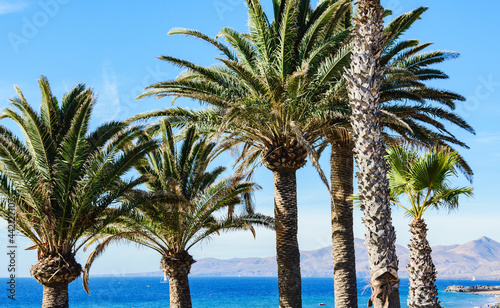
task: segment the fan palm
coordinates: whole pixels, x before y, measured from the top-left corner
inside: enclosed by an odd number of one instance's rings
[[[64,95],[61,104],[52,94],[48,80],[42,76],[39,81],[42,98],[40,114],[36,112],[27,102],[20,89],[16,87],[18,97],[11,100],[12,108],[4,109],[0,118],[13,120],[24,134],[24,142],[5,126],[0,125],[0,217],[7,219],[7,202],[15,203],[16,229],[35,244],[30,249],[38,249],[38,261],[29,272],[43,287],[43,307],[68,307],[68,284],[80,276],[82,269],[75,259],[75,253],[129,207],[115,204],[121,196],[148,179],[142,177],[124,182],[119,178],[157,144],[153,141],[148,141],[128,148],[127,153],[122,152],[126,144],[141,134],[140,127],[128,127],[125,123],[115,122],[105,124],[90,132],[89,126],[92,110],[96,102],[94,93],[82,84],[77,85],[68,93]]]
[[[436,275],[435,267],[431,257],[431,248],[427,240],[427,226],[422,216],[428,208],[446,208],[451,211],[459,206],[459,196],[472,196],[472,187],[450,187],[450,180],[456,173],[456,168],[460,160],[458,154],[448,149],[435,149],[420,156],[417,151],[406,147],[398,146],[389,149],[387,157],[389,166],[388,177],[390,181],[391,201],[405,209],[407,215],[411,217],[410,230],[412,238],[408,246],[410,250],[410,258],[408,266],[409,282],[408,306],[412,308],[431,307],[440,307],[437,295],[437,289],[435,285]],[[403,195],[409,200],[410,207],[405,207],[398,198]]]
[[[358,178],[359,197],[361,202],[361,208],[364,212],[363,221],[366,227],[365,242],[368,251],[371,276],[372,295],[368,304],[378,306],[400,307],[399,296],[398,262],[395,246],[395,232],[392,224],[388,185],[384,155],[384,150],[380,120],[380,86],[383,80],[383,68],[379,62],[383,51],[383,21],[384,11],[379,0],[359,0],[357,10],[358,16],[354,22],[353,39],[353,47],[350,67],[345,74],[351,110],[351,122],[356,162],[359,169]]]
[[[162,55],[160,59],[187,69],[177,79],[152,85],[143,96],[153,95],[158,98],[168,96],[193,98],[216,107],[223,120],[220,131],[230,132],[225,135],[228,147],[241,145],[242,153],[240,157],[247,166],[260,161],[273,172],[275,197],[276,242],[280,299],[280,307],[301,307],[300,257],[297,239],[297,206],[296,173],[306,162],[307,152],[311,153],[309,144],[313,144],[321,137],[322,128],[311,116],[312,110],[321,108],[326,94],[347,62],[350,46],[345,44],[348,32],[341,26],[350,10],[350,1],[321,1],[314,11],[307,0],[293,0],[273,1],[274,19],[270,23],[258,0],[248,0],[250,33],[242,34],[230,28],[223,28],[218,35],[226,40],[229,46],[194,30],[174,29],[169,34],[183,34],[197,37],[210,43],[224,54],[221,66],[202,67],[188,61]]]
[[[253,225],[273,226],[272,218],[254,213],[250,201],[250,193],[259,186],[253,183],[242,181],[241,177],[235,176],[219,180],[220,175],[225,171],[225,167],[218,167],[211,171],[207,170],[209,163],[217,153],[214,142],[209,142],[205,139],[200,139],[194,128],[188,128],[181,147],[177,148],[174,136],[168,122],[162,121],[160,125],[152,126],[149,134],[154,135],[156,130],[160,132],[162,142],[160,148],[148,154],[147,159],[136,166],[136,170],[143,176],[153,177],[155,179],[145,185],[146,191],[138,190],[129,194],[126,203],[135,204],[132,211],[123,215],[120,220],[105,230],[102,234],[105,238],[90,255],[84,273],[84,283],[88,292],[87,282],[89,269],[96,257],[100,255],[110,243],[122,240],[133,242],[152,249],[161,254],[161,266],[165,274],[169,278],[170,296],[170,307],[187,308],[192,306],[188,278],[191,266],[195,261],[189,253],[190,249],[201,242],[209,239],[223,231],[242,230],[251,230],[255,236]],[[239,215],[234,214],[234,207],[241,203],[246,203],[246,213]],[[227,211],[226,215],[222,215],[223,210]]]

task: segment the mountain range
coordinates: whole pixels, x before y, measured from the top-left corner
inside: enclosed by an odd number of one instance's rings
[[[438,272],[438,279],[471,279],[500,280],[500,243],[486,237],[482,237],[461,245],[433,246],[432,256]],[[277,276],[276,257],[258,258],[236,258],[225,260],[211,258],[201,259],[192,266],[191,276]],[[332,250],[330,246],[315,250],[301,252],[301,268],[303,277],[333,277]],[[355,252],[358,277],[369,277],[368,256],[362,239],[355,238]],[[406,268],[409,258],[409,250],[403,246],[397,245],[397,250],[400,266],[399,274],[401,278],[409,277]]]
[[[432,257],[438,272],[437,279],[457,279],[500,280],[500,243],[485,236],[461,245],[443,245],[432,247]],[[277,276],[276,257],[270,257],[262,258],[250,257],[248,258],[234,258],[225,260],[212,258],[201,259],[194,263],[191,270],[190,276],[244,276]],[[332,248],[329,246],[315,250],[301,252],[301,271],[303,277],[333,277]],[[358,278],[369,278],[369,271],[367,251],[362,239],[355,238],[355,247],[356,267]],[[399,272],[400,278],[408,278],[406,268],[409,258],[409,250],[402,246],[396,245],[399,262]],[[163,275],[160,271],[155,272],[136,274],[129,274],[126,276],[159,276]]]

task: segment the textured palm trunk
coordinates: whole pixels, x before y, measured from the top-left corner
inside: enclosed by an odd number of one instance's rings
[[[440,308],[438,297],[437,287],[435,285],[437,271],[431,257],[431,248],[426,238],[427,232],[427,226],[423,219],[414,219],[410,224],[410,230],[412,237],[409,246],[410,254],[409,263],[407,267],[409,276],[409,284],[408,307],[413,308]]]
[[[179,275],[175,276],[170,276],[169,279],[170,304],[170,308],[191,308],[192,306],[190,292],[189,284],[188,275]]]
[[[49,285],[51,286],[43,285],[43,293],[42,308],[65,308],[69,307],[68,284],[61,284],[57,285]]]
[[[297,235],[298,226],[297,211],[296,171],[291,169],[280,169],[273,171],[275,189],[274,189],[276,240],[277,259],[278,271],[279,299],[279,307],[285,308],[298,308],[302,307],[301,292],[300,255],[298,244]]]
[[[381,136],[382,131],[379,119],[380,110],[379,89],[382,79],[383,68],[379,65],[383,35],[383,9],[379,0],[359,0],[357,10],[358,16],[354,21],[353,46],[350,69],[346,72],[345,77],[348,83],[349,101],[352,110],[351,123],[355,143],[354,150],[359,173],[357,174],[360,200],[364,216],[363,220],[366,228],[365,241],[368,252],[371,275],[372,295],[368,304],[377,307],[400,307],[399,294],[398,263],[395,246],[395,232],[392,225],[388,186],[388,181],[386,176],[385,153]]]
[[[50,256],[46,256],[38,260],[38,262],[30,268],[30,273],[39,283],[43,285],[43,293],[42,308],[63,308],[68,307],[69,298],[68,291],[68,284],[79,277],[82,271],[81,265],[77,263],[73,255],[68,255],[64,256],[60,254],[55,254]]]
[[[192,265],[196,261],[185,251],[184,251],[162,257],[161,263],[162,269],[169,279],[170,308],[192,308],[188,276]]]
[[[296,171],[305,165],[307,156],[306,149],[295,140],[290,140],[283,142],[276,140],[274,144],[268,148],[262,159],[264,165],[273,172],[274,184],[274,204],[276,239],[277,262],[278,270],[279,304],[279,308],[302,308],[301,291],[300,255],[297,237],[298,228],[297,205]]]
[[[354,240],[353,227],[353,204],[351,199],[353,192],[353,152],[351,142],[332,139],[328,139],[331,146],[331,155],[330,160],[331,174],[331,191],[333,196],[331,212],[332,232],[333,265],[334,277],[334,283],[335,307],[340,308],[345,308],[358,307],[357,300],[357,291]]]

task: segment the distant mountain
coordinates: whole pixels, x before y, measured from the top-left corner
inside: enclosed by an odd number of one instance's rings
[[[500,280],[500,243],[486,237],[482,237],[476,240],[460,245],[439,246],[433,247],[432,255],[438,272],[438,278],[445,279],[471,279]],[[225,260],[211,258],[198,260],[193,266],[191,276],[277,276],[275,256],[266,258],[236,258]],[[301,252],[301,268],[303,277],[333,277],[332,254],[331,247],[326,247],[317,250]],[[355,239],[355,245],[357,272],[359,277],[369,277],[368,259],[366,249],[361,239]],[[408,276],[406,268],[409,258],[409,252],[407,248],[397,245],[400,267],[400,277],[404,278]]]
[[[500,243],[486,237],[482,237],[476,240],[461,245],[433,246],[432,256],[438,272],[438,279],[470,279],[474,277],[479,280],[500,280]],[[192,266],[191,276],[277,276],[277,267],[275,257],[259,258],[236,258],[225,260],[210,258],[200,259]],[[301,268],[303,277],[332,277],[333,273],[331,245],[317,250],[301,252]],[[369,277],[369,270],[367,252],[362,239],[355,238],[355,249],[357,272],[358,277]],[[409,249],[396,244],[400,267],[400,278],[408,278],[406,268],[409,258]],[[152,273],[129,274],[126,276],[162,276],[162,272],[150,272]]]

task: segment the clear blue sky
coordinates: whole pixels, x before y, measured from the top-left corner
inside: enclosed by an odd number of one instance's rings
[[[42,74],[48,76],[54,92],[58,98],[80,81],[94,88],[100,97],[93,120],[94,125],[113,119],[124,119],[136,113],[170,106],[170,99],[133,101],[144,87],[155,82],[176,77],[180,70],[154,58],[165,53],[191,60],[203,65],[214,64],[218,54],[202,41],[180,36],[166,36],[167,31],[174,27],[194,28],[214,37],[222,27],[229,26],[245,32],[247,23],[246,8],[243,0],[150,1],[0,0],[0,109],[8,106],[8,99],[15,95],[13,84],[19,85],[32,105],[39,106],[39,91],[36,79]],[[449,214],[445,211],[427,213],[429,228],[429,239],[432,245],[463,243],[484,235],[500,242],[500,204],[498,200],[500,165],[500,66],[497,13],[500,9],[500,1],[486,1],[482,5],[461,1],[407,1],[387,0],[382,3],[397,15],[422,5],[431,7],[404,37],[434,42],[434,48],[461,52],[461,57],[440,66],[452,78],[432,85],[455,91],[467,97],[469,101],[459,106],[458,111],[477,130],[477,137],[454,129],[458,137],[470,145],[471,149],[461,151],[475,171],[475,199],[462,201],[460,211]],[[316,249],[330,244],[330,205],[328,193],[309,164],[298,172],[299,224],[299,242],[301,250]],[[196,259],[208,257],[226,258],[275,255],[274,233],[259,229],[255,241],[249,233],[227,233],[191,252]],[[95,263],[92,274],[154,271],[159,270],[160,256],[155,252],[131,245],[123,245],[112,248]],[[262,167],[255,179],[263,188],[256,196],[257,210],[270,215],[273,213],[273,186],[271,173]],[[408,220],[399,209],[394,209],[393,216],[399,244],[406,246],[409,240]],[[29,267],[36,262],[35,252],[20,250],[18,260],[19,274],[27,276]],[[364,229],[357,209],[355,217],[355,235],[363,239]],[[0,277],[6,275],[6,270],[2,264],[6,264],[5,247],[0,248]],[[180,99],[175,105],[197,107],[197,103]],[[0,229],[0,240],[4,247],[7,234],[6,229]],[[322,167],[328,172],[328,158],[321,159]],[[230,159],[226,158],[217,162],[230,166]],[[80,253],[78,259],[85,264],[86,254]],[[22,247],[32,246],[25,240],[19,239]],[[261,0],[265,7],[269,8],[271,0]],[[457,184],[466,185],[462,178]],[[11,128],[12,123],[4,122]]]

